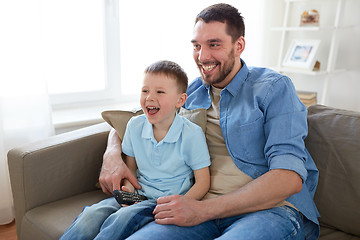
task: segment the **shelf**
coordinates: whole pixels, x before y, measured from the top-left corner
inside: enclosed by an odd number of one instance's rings
[[[275,70],[279,72],[293,73],[297,73],[301,74],[317,76],[321,75],[325,75],[329,72],[325,71],[314,71],[301,69],[293,68],[289,68],[279,67],[281,68],[275,67],[277,68],[272,68]]]
[[[331,30],[335,28],[332,26],[299,26],[297,27],[275,27],[270,30],[275,31],[314,31],[327,30]]]
[[[338,30],[345,29],[351,29],[359,27],[355,25],[349,25],[338,27],[333,26],[329,25],[330,26],[304,26],[286,27],[274,27],[270,29],[273,31],[314,31],[329,30],[340,29]]]
[[[329,72],[325,70],[318,71],[314,71],[302,69],[296,68],[274,67],[272,69],[279,72],[294,73],[309,75],[316,76],[325,75],[331,73],[337,73],[344,72],[347,70],[345,69],[337,69],[333,71]]]
[[[277,64],[273,69],[283,73],[288,73],[301,74],[311,76],[325,76],[323,86],[321,99],[321,103],[326,105],[329,81],[331,74],[346,71],[342,69],[337,70],[335,67],[336,60],[339,43],[339,36],[342,33],[338,30],[345,29],[351,29],[357,26],[345,26],[340,24],[343,16],[344,0],[336,0],[336,8],[334,7],[336,11],[334,18],[334,23],[330,25],[308,25],[302,26],[294,24],[288,25],[289,19],[295,20],[294,17],[290,11],[295,11],[291,6],[292,4],[296,5],[298,3],[305,3],[310,7],[314,1],[326,1],[324,0],[284,0],[285,4],[283,23],[281,27],[274,27],[269,30],[280,32],[281,36],[280,41],[280,46]],[[329,37],[322,33],[323,30],[330,31],[331,35],[329,50],[329,54],[327,58],[327,64],[323,63],[321,71],[313,71],[309,69],[305,69],[289,67],[283,67],[282,63],[283,63],[285,48],[288,41],[287,37],[294,35],[289,33],[299,32],[306,33],[306,38],[316,37],[322,39]],[[328,11],[328,17],[330,17],[330,11]]]
[[[318,1],[316,2],[323,1],[328,1],[326,0],[283,0],[286,2],[290,2],[288,3],[293,2],[311,2]]]

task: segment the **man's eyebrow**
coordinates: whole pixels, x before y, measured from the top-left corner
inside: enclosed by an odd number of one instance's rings
[[[222,40],[217,38],[213,39],[211,39],[207,40],[208,43],[221,42],[222,42]]]
[[[222,40],[217,38],[213,39],[209,39],[206,41],[207,43],[222,42]],[[190,41],[192,42],[190,43],[197,43],[198,41],[194,39]]]

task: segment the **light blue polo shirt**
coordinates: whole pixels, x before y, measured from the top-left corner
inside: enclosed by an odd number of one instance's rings
[[[131,157],[135,157],[138,168],[137,173],[138,181],[142,188],[137,192],[146,196],[150,199],[157,199],[158,197],[176,194],[184,195],[190,189],[194,182],[193,171],[210,166],[210,159],[205,136],[201,128],[180,115],[176,114],[175,118],[166,136],[158,143],[154,137],[152,125],[147,120],[145,115],[141,115],[131,118],[128,123],[126,129],[122,144],[122,149],[123,153]]]

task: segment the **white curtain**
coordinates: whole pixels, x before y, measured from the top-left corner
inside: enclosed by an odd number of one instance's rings
[[[0,198],[0,224],[6,224],[11,222],[14,218],[13,204],[8,169],[7,158],[6,156],[9,149],[55,134],[54,133],[51,117],[51,110],[48,97],[46,83],[42,68],[41,35],[41,26],[40,22],[41,16],[40,0],[19,0],[17,1],[0,1],[0,30],[1,34],[0,41],[0,187],[1,191]]]

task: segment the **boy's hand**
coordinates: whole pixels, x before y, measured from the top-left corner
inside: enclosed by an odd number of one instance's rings
[[[125,183],[121,188],[122,191],[131,192],[135,192],[135,188],[133,187],[131,183],[126,180],[123,180],[129,183]]]
[[[133,192],[131,193],[135,192],[135,188],[133,186],[129,181],[125,179],[124,181],[124,185],[121,188],[122,191],[129,192]],[[122,204],[122,207],[130,206],[129,205],[125,204]],[[138,202],[133,203],[135,204]]]

